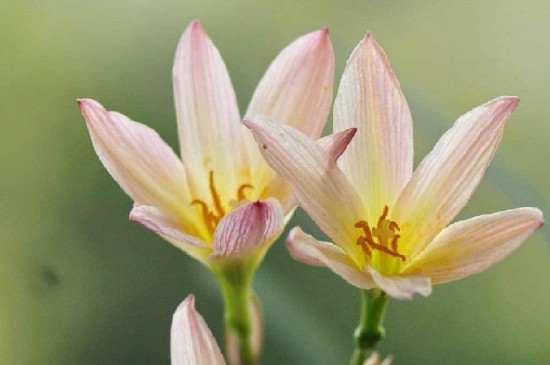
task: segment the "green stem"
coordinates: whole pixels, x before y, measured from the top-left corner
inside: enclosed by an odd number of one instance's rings
[[[254,295],[251,288],[251,277],[239,269],[234,271],[230,271],[218,276],[225,306],[224,318],[226,333],[226,349],[229,360],[232,365],[254,365],[257,357],[254,352],[252,337],[252,309],[250,305],[252,299]]]
[[[382,324],[387,303],[389,298],[387,294],[377,288],[370,290],[361,290],[362,301],[361,306],[361,311],[359,324],[354,333],[354,351],[349,365],[362,365],[375,347],[383,338],[385,334]]]

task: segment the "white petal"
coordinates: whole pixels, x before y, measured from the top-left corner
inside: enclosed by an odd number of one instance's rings
[[[173,151],[159,136],[154,130],[142,124],[133,121],[121,114],[108,111],[97,102],[89,99],[80,99],[78,103],[87,126],[96,152],[108,171],[130,197],[137,203],[155,206],[167,213],[178,215],[186,214],[182,207],[189,205],[190,197],[182,164]]]
[[[194,308],[194,295],[189,295],[184,302],[181,303],[174,314],[172,323],[171,334],[171,365],[225,365],[225,361],[215,339],[203,318]]]
[[[209,244],[196,237],[185,232],[183,227],[180,226],[169,217],[163,214],[152,206],[135,206],[130,213],[129,219],[161,235],[170,242],[190,255],[202,261],[213,251]]]
[[[501,139],[505,122],[515,109],[519,101],[517,97],[506,96],[495,99],[472,110],[458,119],[450,130],[443,135],[434,148],[422,161],[397,201],[394,212],[394,218],[401,226],[401,241],[413,245],[405,248],[407,256],[412,258],[428,244],[440,230],[447,226],[469,200],[473,192],[478,185]]]
[[[427,296],[431,294],[432,286],[430,277],[420,275],[388,276],[384,276],[373,268],[365,264],[365,269],[372,277],[377,286],[390,296],[397,299],[412,299],[414,294],[418,293],[424,296]]]
[[[305,35],[297,39],[284,49],[271,64],[255,92],[244,119],[251,119],[258,115],[263,115],[277,122],[289,125],[314,138],[318,138],[326,122],[331,105],[333,88],[334,64],[334,55],[327,29],[323,29]]]
[[[270,199],[263,201],[251,202],[237,208],[228,214],[224,216],[217,226],[214,235],[214,249],[213,256],[218,257],[225,257],[229,256],[249,253],[273,242],[280,234],[284,227],[284,216],[283,211],[279,203],[276,199]]]
[[[513,251],[538,228],[543,224],[542,212],[535,208],[520,208],[476,217],[453,224],[442,231],[425,249],[422,253],[413,260],[407,270],[411,272],[418,272],[431,277],[434,283],[446,282],[459,279],[482,271],[504,258]]]
[[[353,225],[362,217],[362,202],[360,197],[339,169],[333,164],[328,155],[317,143],[293,128],[275,123],[264,118],[258,117],[251,121],[245,120],[245,124],[251,129],[260,145],[260,149],[269,164],[274,170],[291,183],[295,196],[302,207],[323,231],[337,244],[348,252],[358,252],[361,250],[355,244],[357,232]]]
[[[203,199],[209,197],[208,184],[209,170],[214,170],[216,180],[223,181],[229,192],[234,192],[239,184],[235,172],[242,166],[243,150],[241,140],[241,126],[239,113],[233,88],[225,65],[218,51],[198,21],[193,21],[183,34],[177,48],[173,70],[173,78],[174,94],[182,159],[195,197]]]
[[[368,220],[377,219],[385,205],[391,206],[412,175],[413,153],[413,132],[411,115],[397,79],[383,50],[371,34],[367,34],[354,50],[347,63],[339,88],[334,107],[334,128],[335,132],[354,127],[358,129],[356,137],[338,162],[343,171],[363,197],[369,208]]]
[[[371,289],[377,286],[370,275],[360,270],[344,251],[337,246],[331,243],[319,241],[310,235],[304,233],[299,227],[295,227],[291,231],[287,240],[287,246],[292,257],[298,261],[315,266],[322,266],[328,268],[352,285],[362,289]]]

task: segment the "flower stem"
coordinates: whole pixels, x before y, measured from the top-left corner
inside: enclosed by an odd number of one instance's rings
[[[373,289],[369,290],[361,290],[362,297],[360,319],[359,324],[354,333],[354,351],[349,365],[362,365],[375,347],[383,338],[385,334],[382,324],[387,303],[389,298],[386,293],[378,289]]]
[[[261,343],[261,333],[253,333],[262,331],[260,327],[259,331],[255,322],[262,320],[255,317],[260,317],[258,302],[251,288],[251,277],[245,272],[238,270],[229,270],[218,276],[225,306],[224,318],[226,335],[226,350],[228,359],[231,365],[256,365],[259,354],[258,343]]]

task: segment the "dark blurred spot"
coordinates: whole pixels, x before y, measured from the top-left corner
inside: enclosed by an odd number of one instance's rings
[[[59,276],[52,267],[45,266],[41,268],[40,274],[42,279],[45,284],[52,286],[58,286],[60,283],[60,278]]]

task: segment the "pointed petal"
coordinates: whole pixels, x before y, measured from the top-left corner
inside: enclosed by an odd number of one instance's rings
[[[211,253],[212,249],[209,244],[194,236],[184,232],[184,229],[167,216],[163,214],[152,206],[136,206],[131,210],[129,220],[135,222],[157,233],[162,236],[177,247],[189,254],[189,255],[202,261]]]
[[[215,339],[203,318],[194,308],[194,295],[189,295],[180,305],[174,314],[172,323],[171,334],[171,365],[225,365],[225,361],[217,344]]]
[[[332,100],[334,68],[334,55],[327,28],[304,35],[297,39],[284,49],[271,64],[256,90],[244,119],[251,119],[258,115],[263,115],[279,123],[286,124],[291,126],[314,138],[318,138],[327,120]]]
[[[340,132],[328,135],[317,140],[317,144],[325,150],[329,157],[329,160],[334,164],[347,148],[349,144],[357,132],[357,128],[350,128]]]
[[[339,88],[334,107],[334,131],[340,131],[353,127],[359,129],[356,137],[340,160],[339,165],[358,191],[362,194],[370,209],[368,219],[375,219],[385,205],[391,206],[412,174],[413,154],[413,133],[411,116],[407,102],[402,92],[398,81],[382,48],[376,41],[370,32],[365,37],[354,50],[347,63]]]
[[[281,233],[284,227],[284,216],[283,211],[279,203],[276,199],[266,199],[268,200],[248,203],[234,210],[222,218],[217,227],[214,236],[214,257],[226,257],[241,254],[246,254],[256,250],[262,246],[271,244]]]
[[[314,141],[293,128],[275,123],[262,117],[258,117],[253,120],[245,120],[244,123],[251,129],[260,145],[260,149],[270,166],[283,177],[289,181],[292,186],[295,196],[302,207],[321,229],[337,244],[348,252],[356,252],[358,247],[354,244],[357,234],[354,223],[361,219],[362,207],[362,202],[360,197],[342,173],[331,161],[327,153]]]
[[[94,148],[100,159],[108,171],[130,197],[137,203],[155,206],[167,213],[179,215],[183,214],[181,207],[187,205],[190,200],[184,170],[181,162],[170,148],[159,136],[154,130],[142,124],[133,121],[121,114],[108,111],[96,101],[89,99],[80,99],[78,103],[91,137]]]
[[[405,249],[411,258],[422,250],[442,228],[446,227],[465,205],[478,185],[501,139],[505,122],[515,109],[519,101],[517,97],[506,96],[495,99],[472,110],[458,119],[450,130],[443,135],[434,148],[422,161],[397,201],[395,209],[395,220],[400,223],[402,230],[402,242],[414,242],[414,246]]]
[[[383,275],[370,266],[365,265],[365,269],[372,277],[377,286],[390,296],[397,299],[405,299],[409,300],[412,299],[414,294],[418,293],[426,297],[431,294],[432,288],[430,277],[419,275],[393,276],[387,276]]]
[[[299,227],[295,227],[291,231],[287,240],[287,247],[292,257],[296,260],[310,265],[327,267],[332,271],[343,278],[350,284],[362,289],[371,289],[377,286],[370,275],[360,270],[342,249],[331,243],[319,241],[310,235],[303,232]]]
[[[180,142],[181,154],[195,197],[208,197],[208,170],[214,170],[218,179],[223,180],[232,193],[239,184],[234,175],[242,162],[241,129],[240,117],[233,88],[225,65],[218,51],[198,21],[193,21],[187,28],[182,36],[177,48],[173,70],[173,78],[174,94]]]
[[[543,222],[542,212],[536,208],[520,208],[476,217],[453,224],[442,231],[426,248],[423,252],[414,259],[406,270],[410,272],[418,272],[431,277],[434,283],[441,283],[459,279],[482,271],[504,258],[513,251],[538,228],[542,226]]]

